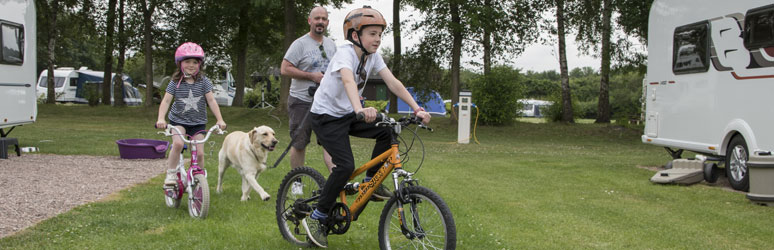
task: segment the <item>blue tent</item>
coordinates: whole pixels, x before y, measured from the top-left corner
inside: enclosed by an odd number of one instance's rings
[[[415,92],[413,87],[407,87],[408,92],[410,93],[418,105],[422,107],[433,116],[439,116],[444,117],[446,114],[446,108],[442,98],[436,91],[431,91],[425,98],[428,100],[422,100],[421,97],[422,96]],[[397,104],[398,113],[403,114],[413,114],[413,110],[402,100],[398,97],[398,106]],[[388,110],[389,106],[389,102],[386,107]]]

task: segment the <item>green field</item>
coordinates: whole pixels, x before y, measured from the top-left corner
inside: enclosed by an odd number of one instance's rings
[[[478,126],[476,133],[479,144],[456,145],[456,125],[446,117],[430,122],[436,132],[418,131],[427,148],[424,163],[417,176],[421,184],[430,187],[444,198],[453,212],[457,227],[458,249],[770,249],[774,247],[774,209],[752,204],[740,193],[702,184],[684,186],[652,184],[648,179],[655,173],[637,166],[658,166],[670,159],[662,148],[641,144],[639,130],[609,125],[518,122],[508,127]],[[299,249],[283,239],[277,228],[274,210],[276,191],[283,176],[289,169],[288,160],[261,175],[258,181],[273,197],[268,203],[255,199],[240,203],[241,179],[233,169],[226,173],[223,195],[214,192],[217,169],[216,155],[205,159],[212,192],[211,210],[206,220],[196,220],[189,217],[184,204],[178,209],[166,208],[161,191],[162,173],[145,183],[122,191],[109,200],[83,205],[12,236],[0,239],[0,249],[269,249]],[[17,128],[12,133],[24,146],[38,146],[41,152],[59,154],[118,155],[115,140],[125,138],[162,139],[153,128],[157,109],[40,105],[37,122]],[[245,130],[264,124],[275,128],[280,142],[267,162],[273,163],[288,144],[287,119],[283,116],[273,117],[267,110],[223,107],[223,115],[229,126],[228,131]],[[346,235],[329,236],[330,249],[378,249],[377,226],[383,203],[371,203]],[[352,139],[356,162],[363,163],[370,154],[371,140]],[[310,143],[306,164],[326,173],[321,157],[321,147]],[[415,169],[422,158],[418,151],[411,154],[407,169]],[[214,136],[214,147],[206,146],[205,152],[219,149],[224,136]]]

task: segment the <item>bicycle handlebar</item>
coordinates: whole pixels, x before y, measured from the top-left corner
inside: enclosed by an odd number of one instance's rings
[[[375,121],[378,125],[383,124],[391,127],[400,126],[407,126],[411,124],[416,124],[420,128],[428,130],[432,132],[434,130],[422,123],[422,119],[415,116],[405,117],[400,118],[398,122],[396,122],[384,113],[378,113]],[[359,121],[363,121],[366,118],[362,112],[356,115],[356,119]]]
[[[172,136],[177,135],[186,143],[192,144],[202,143],[206,142],[209,138],[213,131],[217,131],[218,134],[223,134],[227,132],[225,131],[220,129],[220,128],[217,124],[213,126],[207,131],[205,138],[201,140],[189,140],[184,137],[182,132],[175,126],[171,126],[167,125],[164,131],[158,132],[159,134],[163,134],[166,136]],[[173,134],[171,130],[175,130],[178,134]]]

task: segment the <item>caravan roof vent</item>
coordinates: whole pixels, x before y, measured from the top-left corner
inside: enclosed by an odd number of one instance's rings
[[[83,66],[78,69],[82,71],[84,70],[88,70],[88,67],[84,66]]]
[[[72,67],[61,67],[57,68],[57,70],[74,70],[74,68]]]

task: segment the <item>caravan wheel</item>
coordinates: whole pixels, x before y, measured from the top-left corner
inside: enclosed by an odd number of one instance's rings
[[[749,187],[749,175],[748,168],[746,164],[748,159],[748,149],[745,141],[743,137],[739,135],[732,138],[726,151],[725,167],[726,175],[733,189],[741,191],[748,191]]]

